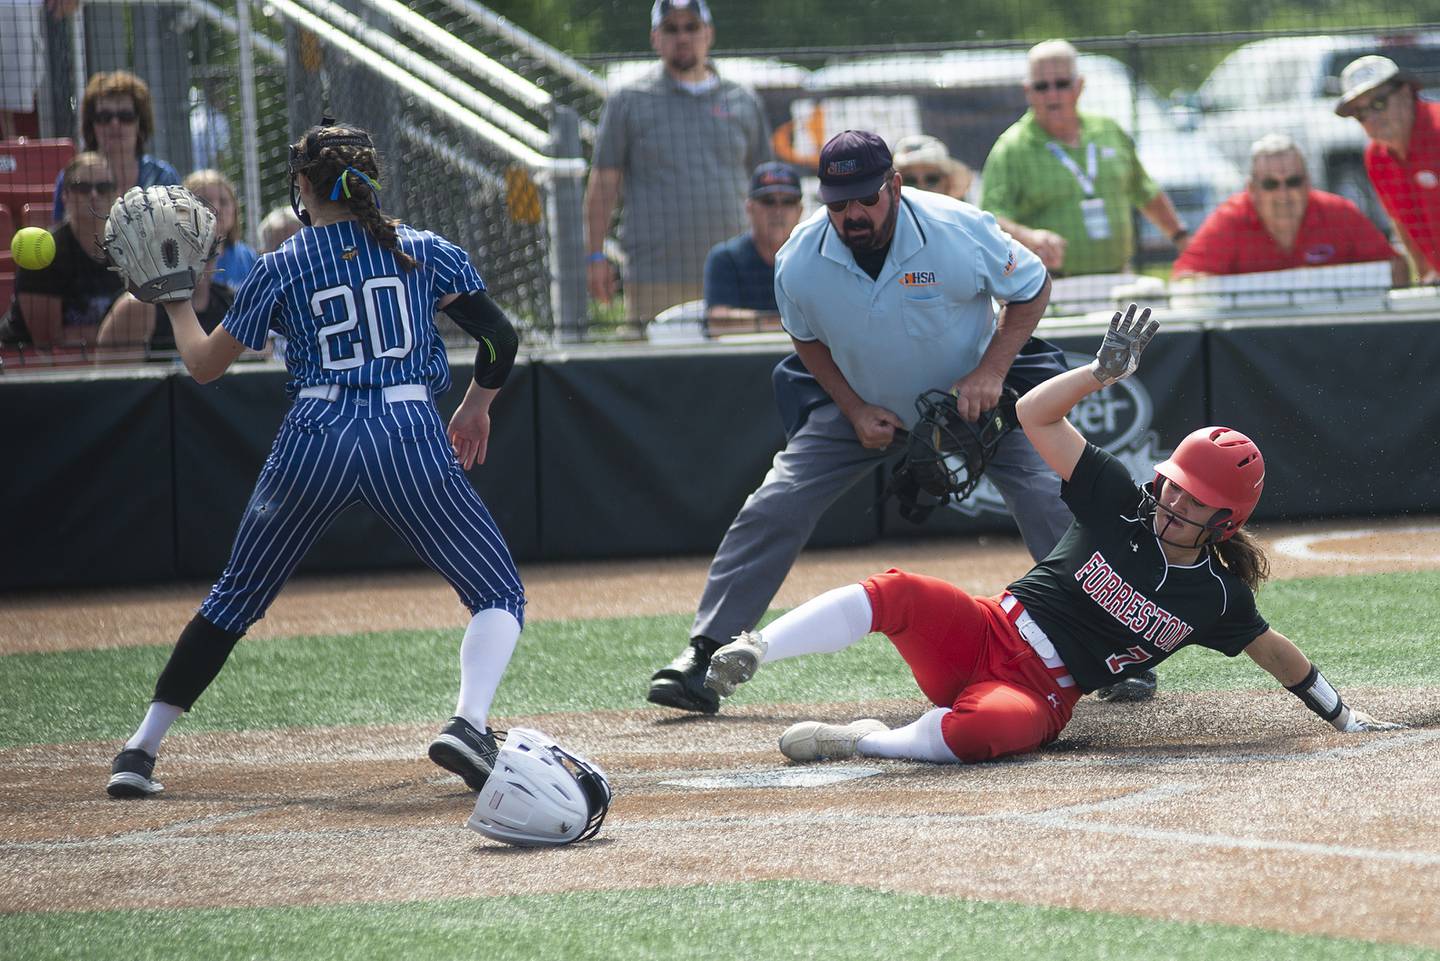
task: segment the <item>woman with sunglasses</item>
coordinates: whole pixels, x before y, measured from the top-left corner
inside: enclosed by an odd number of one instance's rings
[[[31,346],[46,350],[73,349],[85,354],[96,344],[98,331],[124,289],[123,280],[110,267],[101,243],[108,213],[116,195],[116,184],[105,155],[88,151],[77,154],[62,171],[68,203],[66,220],[50,229],[55,241],[55,257],[48,266],[37,270],[17,269],[15,298],[4,323],[0,325],[0,343],[13,346]]]
[[[1393,286],[1404,286],[1409,280],[1408,263],[1391,246],[1384,234],[1347,198],[1311,188],[1304,157],[1292,138],[1272,133],[1255,142],[1251,151],[1251,173],[1247,189],[1229,198],[1207,217],[1173,267],[1172,278],[1250,273],[1304,267],[1380,261],[1389,261]]]
[[[120,196],[132,186],[144,187],[181,183],[181,177],[171,163],[144,152],[155,130],[151,93],[145,81],[129,71],[118,70],[93,74],[87,83],[81,107],[81,123],[85,150],[101,152],[108,160]],[[67,200],[63,190],[64,175],[63,170],[56,183],[52,217],[57,224],[64,218]]]
[[[1256,606],[1254,592],[1269,574],[1265,552],[1243,527],[1261,498],[1266,466],[1253,440],[1228,427],[1208,426],[1189,434],[1157,468],[1154,481],[1138,488],[1125,464],[1081,435],[1066,416],[1082,399],[1133,373],[1158,324],[1132,305],[1123,317],[1117,310],[1095,360],[1047,380],[1022,397],[1016,409],[1027,439],[1065,483],[1062,494],[1076,519],[1054,551],[995,598],[975,597],[941,579],[892,570],[809,600],[757,632],[743,634],[713,656],[706,684],[727,695],[763,664],[803,654],[839,652],[874,632],[886,634],[906,662],[933,709],[896,730],[873,718],[840,725],[807,720],[791,726],[780,736],[780,751],[792,760],[844,759],[858,755],[947,763],[972,763],[1036,750],[1058,738],[1081,695],[1159,663],[1181,648],[1194,644],[1234,658],[1243,653],[1342,734],[1388,730],[1404,725],[1379,721],[1348,703],[1292,641],[1269,625]]]

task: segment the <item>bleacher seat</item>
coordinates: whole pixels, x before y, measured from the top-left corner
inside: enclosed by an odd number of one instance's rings
[[[74,142],[66,138],[54,139],[35,139],[19,138],[12,140],[0,140],[0,193],[38,189],[53,191],[56,178],[75,154]]]
[[[6,204],[0,203],[0,243],[7,254],[15,228],[10,208]]]
[[[53,202],[47,201],[25,203],[22,208],[21,217],[21,226],[48,228],[52,225]]]
[[[12,267],[6,267],[0,264],[0,319],[8,312],[13,296],[15,279]]]
[[[0,141],[0,204],[8,207],[13,218],[20,214],[21,226],[27,225],[23,219],[23,209],[26,204],[52,204],[56,178],[76,153],[74,143],[68,139],[17,139]],[[50,227],[48,210],[42,215],[47,219],[34,225]],[[8,247],[8,235],[4,241]]]

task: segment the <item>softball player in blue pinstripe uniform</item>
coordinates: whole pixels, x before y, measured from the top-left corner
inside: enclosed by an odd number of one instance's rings
[[[412,229],[382,215],[375,196],[380,187],[376,152],[368,133],[326,119],[291,147],[292,200],[306,227],[251,270],[220,327],[206,335],[188,301],[166,305],[187,370],[203,384],[221,375],[246,347],[259,349],[271,328],[285,335],[293,406],[283,422],[241,521],[229,563],[169,656],[143,723],[115,759],[107,789],[115,797],[143,797],[162,791],[153,770],[161,738],[217,675],[238,639],[263,614],[304,555],[338,512],[359,501],[375,510],[452,586],[473,615],[461,645],[461,682],[457,711],[428,749],[431,758],[479,791],[491,768],[498,747],[486,721],[490,705],[520,634],[526,598],[507,545],[463,471],[485,458],[491,402],[511,369],[518,345],[514,328],[490,299],[464,251],[435,234]],[[433,320],[439,308],[479,340],[474,380],[446,430],[431,399],[449,386],[448,360]]]

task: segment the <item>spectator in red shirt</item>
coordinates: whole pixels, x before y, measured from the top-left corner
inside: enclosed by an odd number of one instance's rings
[[[1247,190],[1229,198],[1210,214],[1174,265],[1172,277],[1249,273],[1301,267],[1389,260],[1395,287],[1407,285],[1410,273],[1404,257],[1397,253],[1380,230],[1349,200],[1311,187],[1303,156],[1291,138],[1272,133],[1255,142],[1251,152],[1251,173]]]
[[[1360,121],[1369,139],[1364,158],[1370,180],[1411,256],[1423,283],[1440,282],[1440,105],[1418,99],[1419,82],[1385,56],[1369,55],[1352,62],[1341,72],[1342,95],[1334,112]]]

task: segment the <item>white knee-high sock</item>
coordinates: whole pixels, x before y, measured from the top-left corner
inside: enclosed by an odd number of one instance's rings
[[[766,626],[760,633],[769,646],[763,661],[768,662],[810,653],[834,653],[852,645],[870,632],[872,609],[864,588],[858,583],[825,592],[793,609]]]
[[[858,751],[863,756],[917,760],[935,763],[961,763],[945,743],[942,731],[942,718],[950,713],[950,709],[937,707],[931,710],[910,724],[893,730],[864,735],[858,743]]]
[[[126,749],[138,748],[153,756],[157,755],[160,743],[172,725],[184,712],[183,708],[159,701],[152,701],[139,728],[125,744]]]
[[[488,728],[488,714],[496,691],[515,649],[521,630],[518,620],[509,612],[498,609],[486,609],[475,614],[466,630],[460,651],[461,681],[456,713],[482,731]]]

